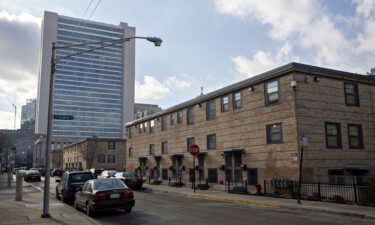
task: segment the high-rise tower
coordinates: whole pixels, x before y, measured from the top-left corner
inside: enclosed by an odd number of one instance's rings
[[[126,42],[91,52],[82,54],[57,61],[56,66],[53,99],[53,115],[69,115],[72,120],[53,119],[52,138],[55,143],[60,140],[73,141],[87,137],[96,136],[106,138],[124,138],[125,131],[124,124],[134,119],[134,89],[135,41],[131,40]],[[38,81],[38,98],[36,112],[36,133],[47,134],[47,123],[52,43],[61,46],[129,37],[135,36],[135,27],[130,27],[125,23],[114,25],[62,16],[52,12],[45,12],[42,27],[41,51],[40,56],[40,69]],[[92,48],[101,46],[101,44],[56,50],[56,58],[72,54]]]

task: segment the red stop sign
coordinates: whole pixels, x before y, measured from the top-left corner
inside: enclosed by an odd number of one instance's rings
[[[190,154],[194,156],[198,156],[199,154],[199,150],[200,152],[199,146],[195,144],[194,144],[190,146]]]

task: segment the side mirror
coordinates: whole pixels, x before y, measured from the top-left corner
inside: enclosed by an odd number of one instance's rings
[[[75,190],[79,191],[82,191],[82,187],[79,187]]]
[[[55,183],[56,181],[56,183],[60,183],[60,179],[56,179]]]

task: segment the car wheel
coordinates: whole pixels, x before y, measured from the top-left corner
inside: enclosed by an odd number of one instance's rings
[[[74,199],[74,208],[78,210],[79,210],[79,206],[76,199],[75,201]]]
[[[92,217],[93,213],[88,202],[86,204],[86,215],[90,217]]]
[[[66,203],[68,202],[68,198],[64,196],[63,192],[61,195],[62,195],[62,200],[65,204]]]
[[[126,208],[125,211],[126,213],[130,213],[132,211],[132,207],[128,207],[130,208]]]
[[[56,187],[56,198],[57,200],[61,200],[60,196],[58,192],[58,189]]]

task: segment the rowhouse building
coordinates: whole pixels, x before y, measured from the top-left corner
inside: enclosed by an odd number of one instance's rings
[[[152,179],[181,181],[187,184],[196,173],[197,181],[223,185],[225,181],[238,182],[247,181],[250,186],[274,178],[285,178],[297,180],[299,175],[300,137],[307,138],[307,147],[304,148],[303,175],[306,179],[319,175],[334,183],[340,182],[339,175],[374,175],[375,158],[374,119],[375,93],[375,78],[372,77],[296,63],[291,63],[286,65],[185,102],[144,118],[126,124],[128,135],[126,154],[126,169]],[[193,158],[188,151],[191,144],[197,144],[201,150],[193,169]]]
[[[123,139],[110,139],[98,138],[95,137],[91,138],[87,138],[81,141],[72,144],[64,148],[63,153],[63,170],[87,170],[92,168],[99,169],[111,169],[120,171],[124,170],[125,160],[125,145],[126,141]]]

